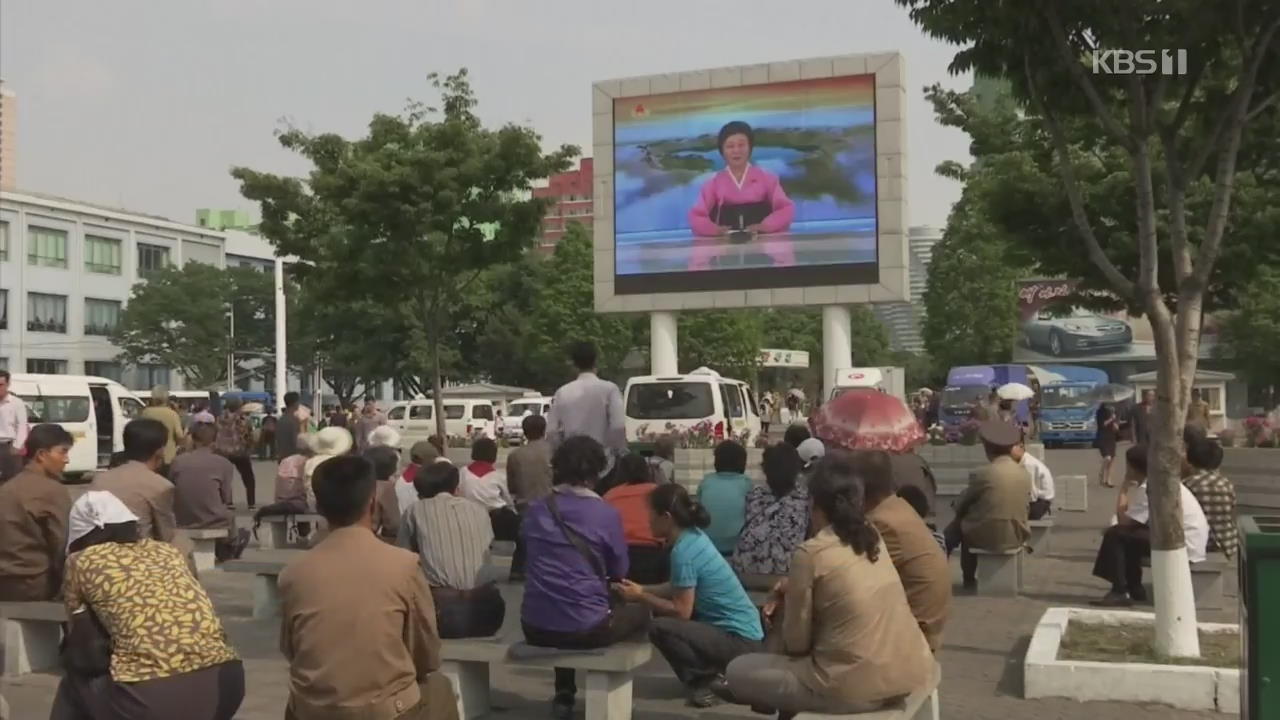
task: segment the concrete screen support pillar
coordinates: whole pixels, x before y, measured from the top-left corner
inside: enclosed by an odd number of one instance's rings
[[[654,312],[650,314],[651,330],[651,346],[650,350],[651,360],[651,371],[652,375],[667,376],[679,374],[677,354],[678,330],[676,313],[670,312]]]
[[[837,369],[852,367],[851,316],[848,306],[832,305],[822,307],[823,357],[822,400],[829,396]]]

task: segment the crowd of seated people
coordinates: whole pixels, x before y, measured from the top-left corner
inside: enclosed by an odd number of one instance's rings
[[[281,463],[279,502],[324,516],[328,534],[280,573],[281,648],[290,664],[288,717],[303,720],[336,705],[368,717],[449,719],[457,713],[452,689],[439,674],[441,639],[494,636],[503,629],[508,611],[489,552],[500,531],[517,537],[526,554],[519,627],[528,646],[591,651],[622,642],[649,642],[664,657],[696,709],[729,700],[786,718],[801,712],[858,713],[883,707],[928,684],[950,611],[952,592],[946,552],[928,524],[932,500],[918,482],[904,481],[896,457],[883,452],[828,449],[810,437],[764,449],[762,486],[746,477],[747,449],[731,440],[715,447],[715,469],[693,494],[671,480],[662,463],[634,454],[609,459],[601,443],[581,435],[543,446],[538,422],[528,422],[529,451],[517,463],[518,491],[510,492],[493,443],[477,442],[465,468],[441,460],[438,448],[415,447],[411,454],[413,501],[405,499],[398,450],[375,443],[357,455],[346,429],[329,427],[329,439],[303,434]],[[169,429],[154,419],[138,419],[124,427],[125,449],[116,468],[99,474],[75,505],[60,482],[74,438],[58,425],[36,425],[26,436],[21,468],[0,475],[0,601],[63,599],[69,612],[65,673],[55,701],[55,719],[90,716],[127,698],[158,718],[195,704],[185,718],[229,720],[246,693],[243,668],[177,538],[179,527],[221,527],[234,521],[227,508],[235,466],[215,452],[213,426],[193,423],[191,447],[165,463]],[[1024,543],[1028,518],[1052,507],[1052,476],[1025,449],[1016,428],[989,422],[980,431],[989,459],[961,498],[945,546],[983,549]],[[1238,551],[1234,491],[1219,471],[1223,451],[1214,441],[1189,429],[1180,487],[1188,560],[1199,563],[1213,549],[1231,557]],[[1113,586],[1099,604],[1122,605],[1145,600],[1141,560],[1150,555],[1146,446],[1126,452],[1127,475],[1092,571]],[[571,718],[578,694],[573,670],[556,669],[552,715]],[[742,580],[759,575],[780,577],[758,610]],[[155,643],[152,628],[175,613],[182,617],[172,642]],[[606,475],[615,483],[602,498],[595,490]]]

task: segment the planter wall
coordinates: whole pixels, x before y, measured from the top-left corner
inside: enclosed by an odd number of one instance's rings
[[[1097,624],[1154,624],[1154,615],[1150,613],[1069,608],[1050,608],[1043,615],[1035,630],[1024,661],[1024,693],[1026,698],[1063,697],[1078,701],[1112,701],[1167,704],[1179,709],[1239,713],[1240,670],[1199,666],[1069,660],[1058,659],[1061,641],[1070,622],[1079,621]],[[1239,632],[1238,625],[1199,623],[1202,632]]]

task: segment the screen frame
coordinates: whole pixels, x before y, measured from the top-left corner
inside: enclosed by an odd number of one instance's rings
[[[909,302],[910,295],[907,230],[905,123],[906,88],[903,58],[898,52],[847,55],[712,69],[598,82],[593,87],[594,214],[593,218],[595,306],[598,312],[636,312],[720,308],[846,304],[872,302]],[[766,272],[712,270],[616,276],[616,238],[614,232],[614,101],[670,93],[874,74],[877,235],[877,263],[774,268]]]

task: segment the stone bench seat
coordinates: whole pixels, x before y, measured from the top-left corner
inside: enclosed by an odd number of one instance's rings
[[[851,714],[826,714],[807,712],[796,715],[794,720],[924,720],[928,717],[932,720],[940,720],[938,690],[941,677],[941,666],[935,663],[933,676],[929,685],[914,692],[897,705],[871,712]],[[929,708],[926,715],[926,703]]]
[[[979,594],[1006,597],[1016,597],[1022,589],[1022,570],[1023,548],[1000,551],[990,551],[974,548],[969,550],[977,559],[976,577]]]
[[[68,620],[64,603],[51,601],[38,602],[0,602],[0,620],[3,624],[3,675],[11,677],[56,668],[59,664],[59,646],[62,635],[62,626]]]
[[[261,547],[269,549],[283,549],[305,547],[308,543],[299,539],[294,541],[289,540],[290,529],[296,533],[298,523],[308,523],[312,526],[310,538],[315,538],[318,531],[328,525],[322,515],[306,513],[302,514],[280,515],[263,517],[261,523],[267,527],[267,536],[265,542],[261,542]]]
[[[1196,608],[1200,610],[1220,610],[1224,605],[1224,574],[1234,564],[1219,553],[1214,552],[1209,554],[1204,561],[1190,564],[1192,586]],[[1154,599],[1154,592],[1151,579],[1149,578],[1144,584],[1148,597]],[[1142,566],[1150,569],[1150,558],[1143,558]]]
[[[442,641],[442,673],[452,682],[458,701],[459,717],[465,720],[482,717],[490,712],[490,665],[500,663],[506,666],[546,668],[564,667],[586,672],[586,720],[630,720],[632,711],[633,671],[652,659],[652,646],[647,642],[623,642],[604,648],[580,653],[529,648],[517,634],[513,637],[456,639]],[[549,653],[537,657],[511,656],[512,648]]]
[[[1031,534],[1028,544],[1034,553],[1049,553],[1051,532],[1054,526],[1054,519],[1047,517],[1036,520],[1030,520],[1029,523]]]
[[[185,536],[192,543],[192,557],[197,571],[201,572],[214,569],[216,562],[216,554],[215,547],[218,540],[230,538],[231,528],[179,528],[175,531],[178,536]]]
[[[252,617],[256,620],[274,618],[280,616],[280,602],[278,590],[278,578],[288,561],[275,560],[241,559],[228,561],[222,564],[223,572],[248,573],[255,575],[253,590],[253,606]]]

